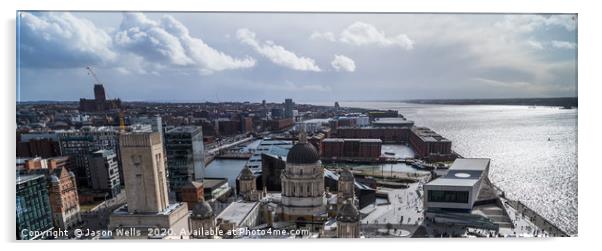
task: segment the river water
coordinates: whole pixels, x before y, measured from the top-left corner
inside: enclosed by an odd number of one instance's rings
[[[577,190],[578,185],[577,164],[577,109],[565,110],[552,107],[544,107],[477,105],[430,105],[393,102],[339,102],[341,106],[374,109],[396,109],[408,119],[414,121],[417,126],[429,127],[452,141],[452,149],[465,157],[482,157],[491,158],[490,179],[507,193],[507,197],[520,200],[570,234],[577,234],[578,205]]]

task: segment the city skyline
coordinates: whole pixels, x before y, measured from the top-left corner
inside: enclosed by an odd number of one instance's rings
[[[207,101],[280,101],[288,97],[301,101],[432,99],[441,98],[501,98],[576,97],[577,15],[429,14],[237,13],[157,12],[140,13],[126,12],[18,12],[18,44],[17,101],[35,101],[40,100],[75,101],[82,97],[92,97],[93,78],[87,75],[85,66],[92,66],[108,91],[106,96],[129,101],[200,102]]]

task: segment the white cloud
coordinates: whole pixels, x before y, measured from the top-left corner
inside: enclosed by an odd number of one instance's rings
[[[534,40],[527,40],[527,45],[534,49],[540,50],[544,49],[544,48],[541,42]]]
[[[337,71],[341,71],[354,72],[356,68],[355,62],[350,58],[343,55],[335,55],[334,58],[331,63],[332,67]]]
[[[148,19],[143,13],[124,13],[121,25],[114,37],[115,44],[120,48],[162,65],[166,64],[170,64],[178,66],[187,66],[198,67],[202,74],[208,74],[218,71],[253,67],[255,64],[255,60],[249,57],[243,58],[234,58],[207,45],[202,39],[191,36],[186,26],[171,16],[166,15],[158,22]]]
[[[520,32],[531,32],[541,27],[552,26],[558,26],[562,27],[568,31],[572,31],[576,29],[577,22],[575,15],[551,15],[547,16],[543,15],[508,15],[504,17],[504,20],[496,23],[496,26],[506,29],[515,31]]]
[[[366,23],[360,22],[355,22],[349,26],[341,32],[339,40],[342,42],[355,45],[369,45],[373,44],[385,47],[392,46],[397,46],[407,50],[413,49],[414,41],[409,38],[406,34],[400,34],[396,36],[387,36],[384,31],[380,31],[372,25]]]
[[[314,39],[318,40],[319,39],[323,39],[331,42],[335,42],[336,40],[334,33],[330,32],[314,32],[310,35],[310,39]]]
[[[237,37],[241,42],[250,46],[258,53],[269,59],[272,63],[292,69],[302,71],[313,71],[318,72],[322,70],[316,65],[315,60],[307,57],[301,57],[279,45],[278,45],[271,41],[262,42],[256,39],[256,34],[247,29],[239,29],[237,32]]]
[[[555,40],[551,42],[552,46],[556,48],[563,49],[575,49],[577,46],[577,44],[572,42],[564,41],[559,41]]]
[[[79,18],[69,13],[45,12],[34,13],[22,12],[20,18],[20,47],[22,54],[23,64],[27,66],[66,67],[77,67],[84,66],[88,64],[103,64],[114,60],[118,55],[111,50],[111,38],[107,32],[97,27],[91,22],[85,19]]]

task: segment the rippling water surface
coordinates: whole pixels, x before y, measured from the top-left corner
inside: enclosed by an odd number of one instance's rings
[[[490,174],[492,181],[506,192],[508,197],[520,200],[570,234],[577,234],[577,109],[565,110],[549,107],[530,108],[525,106],[459,105],[429,105],[388,102],[340,102],[341,106],[377,109],[396,109],[408,119],[415,121],[416,125],[429,127],[452,141],[452,149],[465,157],[486,157],[492,159]]]

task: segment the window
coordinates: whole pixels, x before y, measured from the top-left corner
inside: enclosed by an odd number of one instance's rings
[[[465,191],[446,191],[434,190],[430,190],[428,193],[428,201],[431,202],[438,202],[459,203],[468,203],[469,192]]]

